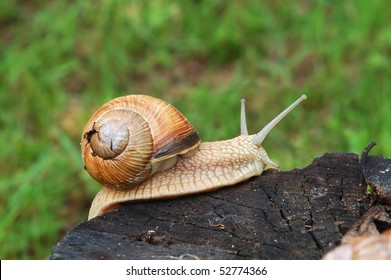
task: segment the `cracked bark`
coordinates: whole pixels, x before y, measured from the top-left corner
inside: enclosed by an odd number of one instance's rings
[[[52,250],[51,259],[233,259],[319,259],[328,251],[338,245],[342,237],[373,203],[373,199],[366,194],[365,187],[362,183],[362,170],[357,154],[343,153],[329,153],[316,159],[306,168],[283,172],[268,170],[261,176],[253,178],[246,182],[212,192],[170,200],[154,201],[126,204],[121,205],[118,210],[81,223],[70,230],[64,238]]]

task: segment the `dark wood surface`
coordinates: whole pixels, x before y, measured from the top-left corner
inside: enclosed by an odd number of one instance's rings
[[[365,169],[357,154],[347,153],[328,153],[318,158],[305,168],[284,172],[269,169],[260,176],[243,183],[212,192],[169,200],[122,204],[118,210],[81,223],[70,230],[66,235],[53,249],[49,259],[319,259],[328,251],[337,246],[343,236],[378,199],[373,194],[368,195],[366,178],[370,177],[372,170],[365,173]],[[365,156],[365,160],[374,163],[378,157],[369,157]]]

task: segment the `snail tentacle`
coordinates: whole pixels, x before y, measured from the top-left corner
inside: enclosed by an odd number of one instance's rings
[[[283,111],[265,126],[261,131],[256,134],[253,140],[256,145],[261,145],[261,144],[264,140],[273,127],[280,121],[295,107],[303,100],[307,98],[306,95],[303,95],[293,103],[287,108]]]
[[[243,99],[241,99],[241,116],[240,121],[241,135],[248,135],[248,132],[246,118],[246,112],[245,105],[246,101],[243,97]]]

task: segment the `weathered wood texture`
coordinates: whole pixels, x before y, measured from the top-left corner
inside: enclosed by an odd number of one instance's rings
[[[111,212],[91,220],[83,222],[71,229],[63,239],[53,249],[50,259],[241,259],[320,259],[324,253],[335,247],[349,229],[372,205],[375,200],[366,194],[366,186],[363,182],[363,168],[357,154],[343,153],[329,153],[316,159],[306,168],[283,172],[268,169],[263,175],[240,184],[213,192],[180,198],[173,200],[141,202],[121,205],[118,211]]]

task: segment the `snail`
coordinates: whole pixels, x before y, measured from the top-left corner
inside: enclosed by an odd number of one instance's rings
[[[175,198],[181,196],[211,191],[247,180],[251,177],[261,175],[266,166],[278,169],[278,165],[271,160],[261,145],[266,136],[277,123],[307,96],[303,95],[271,121],[259,133],[252,135],[248,135],[245,113],[245,99],[241,100],[241,135],[229,140],[210,142],[201,142],[198,133],[190,123],[175,107],[164,101],[157,98],[145,95],[128,95],[111,100],[95,112],[85,126],[81,141],[81,151],[84,167],[93,178],[104,186],[95,197],[90,208],[88,220],[115,208],[121,203],[157,199]]]
[[[391,260],[391,229],[388,229],[379,234],[372,234],[354,237],[346,243],[342,244],[325,254],[322,259],[327,260]]]

